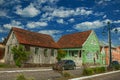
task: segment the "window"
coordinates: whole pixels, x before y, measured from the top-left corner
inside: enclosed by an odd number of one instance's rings
[[[54,56],[54,49],[52,49],[51,52],[51,56],[55,57]]]
[[[38,53],[39,48],[37,46],[35,49],[35,54],[39,54]]]
[[[81,49],[79,52],[79,56],[81,59]]]
[[[69,55],[73,57],[76,56],[77,56],[78,52],[77,54],[78,51],[69,51]]]
[[[48,56],[47,53],[47,49],[44,49],[44,56],[47,57]]]

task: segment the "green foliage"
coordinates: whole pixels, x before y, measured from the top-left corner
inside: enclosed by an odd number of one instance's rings
[[[24,47],[21,45],[17,47],[14,46],[11,50],[12,50],[12,54],[14,54],[13,59],[14,57],[15,64],[19,67],[21,67],[24,62],[27,61],[27,60],[29,56],[30,52],[25,51]]]
[[[83,71],[83,75],[91,75],[95,74],[102,73],[106,71],[106,68],[104,67],[98,67],[94,68],[85,68]]]
[[[73,77],[73,76],[70,72],[64,71],[62,72],[61,73],[61,74],[63,77],[68,78]]]
[[[91,68],[85,68],[83,71],[83,75],[93,75],[94,74],[94,70]]]
[[[113,70],[119,70],[120,69],[120,65],[116,65],[112,66]]]
[[[18,75],[16,80],[35,80],[31,78],[30,79],[26,78],[23,74],[19,74],[21,75]]]
[[[0,68],[11,68],[16,66],[8,64],[2,63],[0,63]]]
[[[64,50],[60,49],[58,51],[57,60],[59,61],[66,56],[66,52]]]

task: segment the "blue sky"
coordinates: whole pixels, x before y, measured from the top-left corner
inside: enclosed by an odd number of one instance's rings
[[[110,21],[111,22],[112,44],[116,45],[120,45],[120,0],[0,0],[0,41],[2,41],[8,34],[11,28],[14,27],[22,28],[28,30],[36,32],[48,34],[52,36],[56,41],[63,35],[78,32],[89,30],[94,30],[96,33],[100,41],[105,42],[105,44],[108,40],[107,41],[107,28],[106,26],[108,21]],[[103,29],[105,29],[106,30],[106,34],[104,35],[102,35]],[[118,29],[118,33],[117,34],[113,31],[117,28]]]

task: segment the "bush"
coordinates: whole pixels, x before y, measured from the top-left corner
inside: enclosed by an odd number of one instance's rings
[[[0,63],[0,68],[15,68],[17,66],[8,64],[3,63]]]
[[[120,70],[120,65],[111,65],[107,67],[107,70],[110,71],[116,70]]]
[[[105,67],[96,67],[95,69],[95,73],[102,73],[106,71]]]
[[[91,75],[95,74],[102,73],[106,71],[105,67],[97,67],[95,68],[85,68],[83,71],[83,75]]]
[[[72,75],[68,72],[62,72],[63,77],[70,78],[68,77],[72,77]]]
[[[31,78],[31,79],[26,78],[23,74],[19,74],[21,75],[18,75],[16,80],[35,80]]]
[[[94,74],[94,70],[91,68],[85,68],[83,71],[83,75],[93,75]]]

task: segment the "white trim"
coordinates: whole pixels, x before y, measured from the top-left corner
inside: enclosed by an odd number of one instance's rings
[[[86,40],[82,45],[83,46],[84,46],[86,42],[92,34],[93,33],[93,29],[92,32],[91,32]]]

